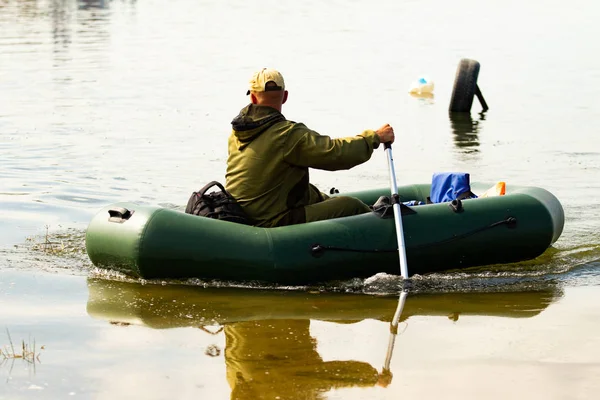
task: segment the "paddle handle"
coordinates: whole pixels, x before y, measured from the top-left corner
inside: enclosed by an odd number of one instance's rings
[[[397,237],[401,276],[404,280],[408,278],[408,272],[406,254],[405,244],[401,214],[401,209],[398,197],[398,192],[394,165],[391,146],[391,143],[385,143],[384,147],[388,157],[388,163],[390,175],[391,190]]]

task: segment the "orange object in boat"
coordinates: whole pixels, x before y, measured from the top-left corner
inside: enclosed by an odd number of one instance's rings
[[[501,196],[505,195],[506,191],[506,183],[502,181],[498,182],[481,195],[479,196],[480,198],[487,197],[497,196]]]

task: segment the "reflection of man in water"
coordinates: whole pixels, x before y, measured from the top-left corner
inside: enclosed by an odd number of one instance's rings
[[[231,400],[261,399],[320,399],[322,394],[333,388],[357,386],[372,386],[376,384],[387,386],[391,380],[391,373],[380,375],[377,370],[367,363],[355,361],[334,361],[324,362],[316,351],[316,342],[309,334],[309,320],[264,320],[234,323],[225,327],[226,344],[225,355],[227,378],[232,389]]]

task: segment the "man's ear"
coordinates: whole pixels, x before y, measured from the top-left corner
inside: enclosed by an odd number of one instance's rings
[[[286,102],[288,98],[288,92],[289,91],[285,90],[283,95],[282,104],[286,103]]]
[[[258,104],[258,100],[256,95],[255,94],[251,92],[250,95],[250,100],[252,104]]]

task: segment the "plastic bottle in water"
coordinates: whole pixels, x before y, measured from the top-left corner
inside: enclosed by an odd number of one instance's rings
[[[434,86],[434,82],[423,77],[421,77],[415,82],[414,82],[409,91],[409,93],[414,94],[420,95],[425,94],[433,94]]]

